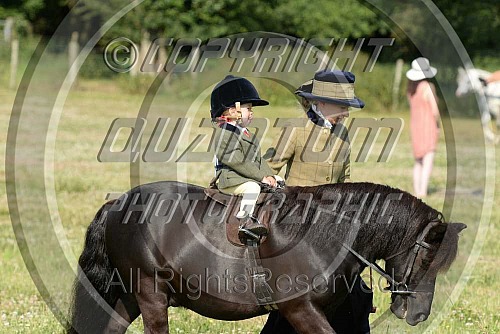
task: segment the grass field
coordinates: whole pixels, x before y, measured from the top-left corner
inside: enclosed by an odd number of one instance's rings
[[[459,257],[450,271],[438,280],[433,312],[428,321],[413,328],[392,316],[385,318],[389,302],[388,295],[375,290],[375,303],[379,310],[371,319],[375,333],[417,333],[426,330],[442,333],[500,333],[500,299],[497,292],[500,288],[500,247],[498,243],[500,236],[500,199],[495,198],[490,223],[479,225],[477,210],[482,206],[482,176],[472,173],[477,165],[480,170],[481,149],[475,150],[473,134],[477,121],[469,119],[459,119],[448,124],[455,137],[460,164],[457,169],[458,186],[454,196],[455,204],[449,214],[453,219],[470,225],[461,237]],[[131,186],[130,167],[128,163],[100,163],[96,157],[111,122],[118,117],[136,117],[142,102],[141,94],[125,94],[122,88],[108,81],[82,81],[78,89],[71,91],[65,103],[54,137],[54,144],[52,161],[54,189],[53,200],[58,210],[61,232],[67,244],[63,248],[76,258],[80,253],[86,228],[108,192],[124,192]],[[39,293],[26,267],[15,239],[7,205],[5,182],[5,167],[3,163],[0,168],[2,186],[0,190],[0,266],[2,273],[0,284],[0,333],[60,333],[62,328]],[[407,109],[389,115],[378,108],[353,114],[352,117],[395,117],[403,119],[405,126],[390,160],[378,164],[374,156],[383,146],[379,140],[367,162],[353,162],[352,175],[353,181],[370,181],[389,185],[411,191],[412,159],[409,137]],[[265,322],[265,316],[240,322],[226,322],[206,319],[184,309],[173,309],[170,314],[170,325],[172,333],[258,333]],[[31,256],[40,263],[39,269],[42,277],[54,279],[45,283],[59,309],[67,308],[71,277],[57,270],[49,240],[36,240],[39,227],[36,221],[22,225],[30,242],[37,241],[41,248],[31,248]],[[142,163],[135,180],[146,182],[169,179],[173,168],[179,180],[199,184],[207,184],[212,174],[211,162],[198,163]],[[446,138],[442,135],[430,186],[431,194],[424,200],[439,211],[446,207],[445,196],[452,166],[447,154],[445,139],[451,140],[448,133]],[[143,136],[148,138],[158,117],[181,117],[189,105],[185,100],[160,96],[154,101],[147,117],[148,125]],[[0,154],[4,156],[10,114],[16,93],[0,86]],[[300,111],[290,105],[274,106],[266,116],[271,118],[297,115]],[[26,152],[18,158],[32,159],[33,170],[20,171],[19,178],[38,172],[39,152]],[[475,266],[463,271],[471,254],[484,239],[484,244]],[[36,218],[38,185],[34,184],[32,189],[25,189],[24,198],[33,199],[32,209]],[[33,122],[26,129],[28,142],[33,141],[37,134],[37,123]],[[262,143],[263,148],[269,147],[278,130],[272,128]],[[358,140],[353,143],[353,152],[359,151],[362,141]],[[140,319],[133,324],[133,329],[141,330],[142,325]],[[203,115],[195,113],[195,125]],[[192,139],[199,132],[192,131],[188,137]],[[500,179],[500,168],[495,171],[496,179]],[[207,100],[202,103],[204,110],[208,110]],[[179,150],[187,147],[188,141],[180,145]],[[499,149],[491,148],[498,155]],[[457,295],[462,286],[463,292]]]

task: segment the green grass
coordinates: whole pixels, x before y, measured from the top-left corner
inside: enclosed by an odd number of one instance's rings
[[[128,163],[99,163],[96,158],[98,150],[113,119],[117,117],[136,117],[142,102],[141,94],[132,94],[120,83],[107,80],[86,80],[80,82],[78,89],[72,90],[66,100],[55,138],[54,175],[56,201],[64,235],[68,242],[69,249],[76,257],[80,253],[86,228],[104,199],[105,193],[126,191],[130,186],[130,167]],[[449,272],[439,278],[431,319],[413,329],[392,315],[374,329],[374,333],[419,332],[431,325],[437,333],[494,333],[500,331],[499,308],[500,248],[498,244],[500,221],[500,200],[495,198],[489,229],[479,230],[485,242],[474,269],[463,280],[464,290],[458,298],[452,294],[473,246],[479,223],[476,209],[481,206],[481,196],[475,195],[480,188],[480,151],[471,145],[478,123],[470,119],[458,119],[451,124],[455,135],[460,162],[457,172],[460,188],[454,197],[458,203],[450,214],[453,220],[465,222],[470,226],[462,235],[459,256]],[[13,233],[8,210],[5,189],[5,171],[3,163],[0,167],[0,267],[2,271],[0,305],[0,333],[59,333],[62,328],[37,290],[24,263]],[[377,163],[375,157],[383,145],[380,139],[367,162],[354,162],[352,168],[353,181],[368,181],[386,184],[411,191],[413,162],[409,137],[409,117],[404,103],[401,111],[388,114],[385,101],[377,102],[377,95],[364,86],[357,95],[367,96],[367,108],[362,112],[353,113],[352,117],[400,117],[405,121],[405,127],[389,162]],[[170,309],[170,327],[172,333],[258,333],[265,322],[265,316],[238,322],[225,322],[204,318],[184,309]],[[139,175],[141,183],[169,179],[170,171],[179,169],[179,180],[200,184],[207,184],[212,174],[212,162],[196,163],[142,163]],[[180,79],[170,90],[166,89],[155,99],[148,115],[148,123],[142,144],[143,149],[158,117],[180,117],[194,98],[188,91],[174,99],[185,83]],[[424,200],[437,209],[443,209],[449,170],[445,138],[441,135],[430,187],[432,193]],[[51,255],[51,243],[43,238],[38,221],[23,226],[32,241],[40,238],[40,248],[48,252],[31,254],[40,261],[40,271],[48,277],[57,272],[58,265]],[[15,95],[13,91],[0,88],[0,155],[4,156],[9,117]],[[49,291],[60,291],[53,296],[62,309],[68,305],[71,277],[62,272],[47,284]],[[298,116],[302,112],[292,102],[260,110],[269,118]],[[36,218],[40,185],[32,185],[32,189],[22,189],[24,198],[30,201],[30,209]],[[375,303],[380,310],[370,318],[373,322],[386,311],[389,305],[388,295],[375,291]],[[194,129],[198,121],[207,114],[209,100],[205,100],[195,118],[189,138],[193,139],[199,133],[210,133],[205,129]],[[263,80],[259,82],[265,90],[275,91],[273,99],[277,101],[288,92]],[[269,147],[280,130],[271,128],[262,143],[263,149]],[[39,152],[33,151],[21,155],[25,159],[32,159],[35,167],[39,162]],[[373,86],[381,73],[363,76]],[[36,134],[37,124],[30,124],[33,128],[25,139],[31,141]],[[353,153],[360,149],[361,141],[353,143]],[[132,327],[141,330],[143,325],[139,319]],[[18,176],[29,176],[30,170],[24,170]],[[189,140],[180,145],[180,149],[187,147]],[[208,143],[204,142],[198,150],[202,151]],[[496,178],[500,179],[500,169],[496,169]],[[387,94],[384,89],[376,94]],[[379,71],[390,71],[387,67]]]

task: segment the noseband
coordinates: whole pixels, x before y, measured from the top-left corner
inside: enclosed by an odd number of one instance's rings
[[[412,253],[406,263],[405,273],[402,281],[397,281],[376,263],[369,261],[346,244],[341,245],[348,250],[360,260],[368,266],[379,273],[383,277],[388,280],[390,285],[387,289],[393,294],[405,296],[417,293],[417,291],[411,291],[408,287],[408,282],[414,266],[416,259],[421,248],[429,249],[433,248],[430,244],[424,241],[430,230],[433,227],[442,222],[440,221],[433,221],[428,224],[420,234],[414,244],[409,247],[386,258],[385,261],[405,253],[408,249],[413,247]]]

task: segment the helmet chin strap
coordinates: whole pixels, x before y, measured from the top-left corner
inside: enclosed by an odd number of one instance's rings
[[[239,115],[235,117],[234,118],[234,119],[237,124],[241,124],[242,120],[241,109],[241,103],[239,102],[235,102],[235,107],[236,111]]]
[[[236,116],[221,116],[216,118],[216,121],[224,123],[225,122],[233,122],[233,121],[239,124],[241,124],[241,118],[242,120],[241,111],[241,103],[239,102],[235,102],[235,106],[236,112],[240,115]]]

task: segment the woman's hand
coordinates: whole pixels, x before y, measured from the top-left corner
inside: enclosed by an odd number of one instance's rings
[[[272,176],[268,176],[264,177],[261,181],[263,183],[270,185],[272,187],[276,187],[276,179]]]

